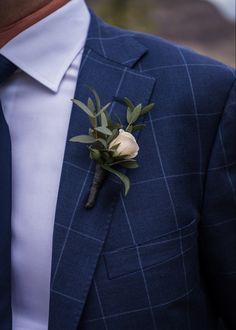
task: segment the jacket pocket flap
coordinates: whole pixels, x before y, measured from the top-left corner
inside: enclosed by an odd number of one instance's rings
[[[189,225],[178,230],[168,233],[157,238],[141,244],[130,246],[113,251],[104,253],[103,255],[109,279],[112,279],[150,267],[159,265],[181,256],[191,248],[195,242],[196,234],[196,227],[197,221],[193,220]]]

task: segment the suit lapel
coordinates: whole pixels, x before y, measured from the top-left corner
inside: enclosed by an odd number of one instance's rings
[[[89,127],[88,117],[77,107],[73,106],[70,121],[65,151],[56,211],[53,240],[50,306],[49,330],[62,329],[73,330],[77,328],[96,267],[109,227],[119,194],[123,186],[110,175],[104,184],[99,194],[97,202],[94,208],[90,210],[84,208],[85,203],[92,179],[95,163],[90,161],[89,155],[86,146],[82,144],[69,142],[70,137],[81,134],[87,134]],[[105,25],[91,12],[91,22],[76,89],[75,98],[86,102],[89,95],[86,85],[93,86],[100,95],[103,104],[112,100],[115,96],[119,98],[128,97],[135,103],[148,103],[155,81],[154,79],[134,71],[132,67],[147,50],[131,36],[121,36],[122,32]],[[117,114],[125,124],[125,108],[117,102],[113,102],[110,110],[112,115]]]

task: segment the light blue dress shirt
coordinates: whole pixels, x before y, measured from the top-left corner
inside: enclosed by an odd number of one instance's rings
[[[78,72],[90,22],[90,15],[84,0],[72,0],[67,4],[21,33],[0,49],[1,53],[19,67],[15,74],[5,85],[0,88],[0,96],[4,114],[10,130],[12,145],[12,174],[13,184],[12,211],[12,292],[13,330],[44,330],[48,329],[50,282],[53,228],[57,198],[65,146],[74,93],[78,76]]]

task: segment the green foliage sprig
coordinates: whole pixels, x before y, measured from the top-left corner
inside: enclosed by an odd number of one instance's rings
[[[109,114],[108,110],[111,105],[111,101],[103,107],[100,98],[97,92],[93,88],[89,87],[93,97],[89,97],[86,104],[76,99],[71,100],[88,116],[91,126],[89,129],[88,134],[75,136],[70,139],[71,142],[83,143],[88,145],[89,153],[90,158],[97,163],[94,177],[87,202],[85,206],[87,208],[93,207],[99,190],[106,176],[107,172],[110,172],[118,177],[124,185],[125,189],[125,194],[126,196],[130,188],[130,180],[124,173],[116,169],[116,166],[119,165],[125,168],[134,169],[138,167],[138,163],[130,153],[125,154],[119,151],[122,150],[122,142],[114,144],[115,139],[122,133],[125,132],[127,137],[134,139],[129,142],[134,144],[135,139],[131,134],[144,128],[146,124],[136,124],[137,120],[148,112],[154,107],[154,102],[143,107],[142,104],[134,105],[129,98],[125,97],[122,101],[126,107],[126,115],[127,125],[122,124],[118,116],[116,114],[117,122],[113,122]]]

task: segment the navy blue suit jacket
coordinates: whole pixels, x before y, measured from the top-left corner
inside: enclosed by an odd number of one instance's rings
[[[85,102],[89,94],[86,84],[91,85],[98,91],[104,104],[116,97],[121,98],[127,96],[135,103],[155,102],[155,108],[143,120],[147,126],[137,137],[140,148],[138,159],[140,168],[126,171],[132,183],[130,191],[125,198],[122,185],[111,174],[102,188],[96,205],[91,211],[84,208],[95,165],[88,157],[88,150],[84,145],[67,142],[55,220],[49,330],[108,330],[152,330],[204,330],[217,329],[220,317],[229,329],[236,329],[234,310],[236,303],[236,145],[235,72],[225,65],[153,36],[119,29],[106,24],[93,14],[75,96]],[[87,134],[89,123],[86,115],[74,106],[67,139],[79,134]],[[111,110],[112,115],[118,114],[125,123],[125,107],[114,101]]]
[[[93,86],[99,93],[104,105],[112,99],[111,116],[117,114],[125,124],[125,107],[114,99],[127,96],[136,104],[154,102],[156,107],[141,119],[147,127],[136,135],[140,148],[138,159],[140,168],[126,171],[131,181],[131,190],[125,198],[121,184],[111,173],[102,188],[95,207],[90,210],[84,208],[95,166],[90,159],[85,145],[69,142],[70,137],[88,132],[89,124],[87,116],[74,105],[72,110],[64,158],[54,227],[49,330],[169,330],[213,330],[218,328],[218,320],[222,319],[228,329],[236,329],[235,307],[236,303],[236,144],[235,71],[223,64],[156,37],[120,29],[106,24],[93,14],[74,97],[86,102],[89,95],[88,85]]]

